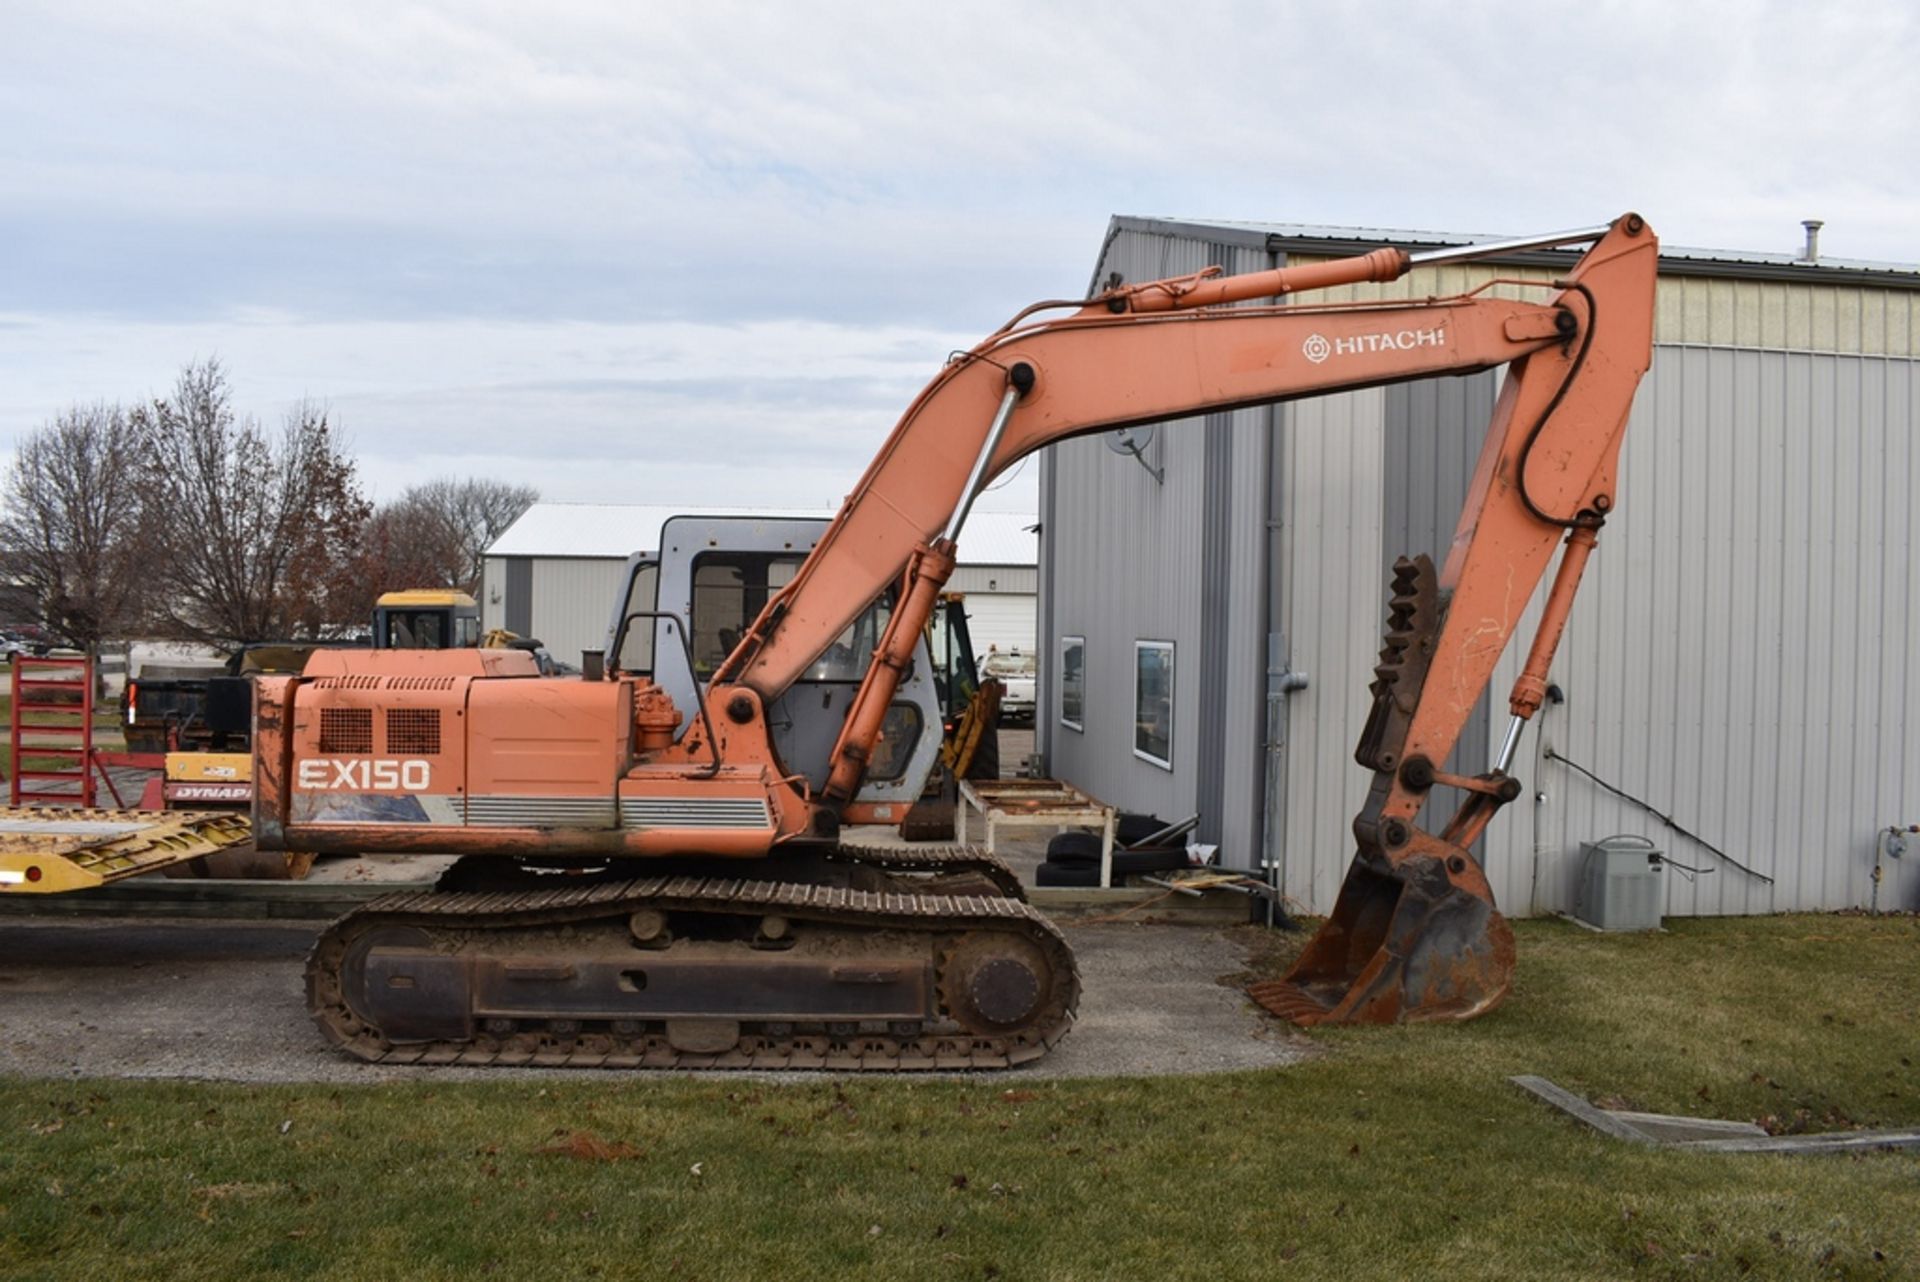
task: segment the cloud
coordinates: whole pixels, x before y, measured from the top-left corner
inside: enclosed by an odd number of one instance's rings
[[[437,475],[481,473],[528,481],[553,498],[642,500],[666,476],[709,479],[742,502],[828,504],[844,495],[916,393],[971,336],[899,327],[860,327],[809,321],[760,321],[735,324],[441,321],[315,322],[264,313],[224,322],[161,324],[0,315],[0,420],[20,430],[46,420],[48,407],[92,399],[133,403],[167,393],[182,361],[217,355],[230,372],[238,408],[268,420],[305,398],[323,402],[352,443],[366,477],[382,497]]]
[[[0,299],[23,346],[0,358],[0,434],[18,433],[75,399],[132,397],[167,385],[181,361],[218,350],[259,406],[304,393],[330,399],[373,455],[383,485],[463,456],[442,434],[483,433],[489,464],[546,476],[572,498],[620,498],[632,481],[549,442],[563,437],[621,442],[660,420],[694,425],[646,463],[704,480],[716,434],[747,442],[775,476],[732,484],[843,487],[946,348],[968,344],[1028,301],[1080,291],[1113,212],[1516,233],[1590,224],[1634,206],[1673,244],[1766,251],[1797,247],[1800,218],[1824,217],[1829,255],[1911,261],[1920,169],[1911,163],[1920,31],[1908,7],[1872,1],[1807,12],[1792,5],[1402,6],[1387,17],[1363,7],[1256,3],[920,6],[651,3],[262,5],[231,0],[116,7],[15,0],[0,25]]]

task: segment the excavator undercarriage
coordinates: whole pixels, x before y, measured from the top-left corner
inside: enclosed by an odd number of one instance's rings
[[[333,925],[317,943],[308,963],[309,1006],[327,1038],[360,1059],[427,1064],[867,1070],[981,1069],[1015,1066],[1043,1055],[1070,1027],[1079,995],[1072,953],[1056,927],[1024,901],[1012,872],[991,856],[965,849],[872,851],[840,847],[811,862],[818,880],[798,880],[792,864],[738,876],[525,874],[516,889],[417,892],[378,899]]]

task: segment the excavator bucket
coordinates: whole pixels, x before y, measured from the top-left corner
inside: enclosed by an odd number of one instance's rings
[[[1478,864],[1467,850],[1399,819],[1380,820],[1377,809],[1396,781],[1409,726],[1420,701],[1444,614],[1438,576],[1429,557],[1398,560],[1393,568],[1386,636],[1371,688],[1374,702],[1355,755],[1359,764],[1376,772],[1374,791],[1354,828],[1361,843],[1330,917],[1283,979],[1255,985],[1248,991],[1266,1010],[1302,1026],[1329,1023],[1383,1023],[1471,1018],[1499,1004],[1511,986],[1515,954],[1511,928],[1494,906],[1492,893]],[[1496,799],[1477,795],[1463,812],[1489,812]]]
[[[1498,1005],[1511,987],[1515,955],[1512,929],[1495,907],[1479,869],[1469,857],[1453,856],[1466,867],[1449,874],[1449,861],[1427,853],[1393,862],[1375,852],[1363,852],[1350,868],[1333,913],[1283,979],[1254,985],[1249,992],[1263,1008],[1302,1027],[1325,1023],[1383,1023],[1469,1019]]]

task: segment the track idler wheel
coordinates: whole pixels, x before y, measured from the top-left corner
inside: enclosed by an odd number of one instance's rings
[[[1483,873],[1471,856],[1426,834],[1416,833],[1406,850],[1391,858],[1377,851],[1362,850],[1350,868],[1333,913],[1283,979],[1254,985],[1249,994],[1268,1011],[1299,1025],[1467,1020],[1498,1006],[1511,988],[1515,954],[1512,928],[1495,907]]]

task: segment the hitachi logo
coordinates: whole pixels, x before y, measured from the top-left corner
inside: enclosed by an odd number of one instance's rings
[[[1303,341],[1303,353],[1310,362],[1319,364],[1331,357],[1399,350],[1412,350],[1423,347],[1443,347],[1446,343],[1446,333],[1444,326],[1423,330],[1404,329],[1399,331],[1360,335],[1330,340],[1316,332]]]

